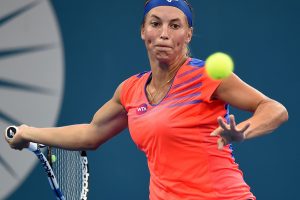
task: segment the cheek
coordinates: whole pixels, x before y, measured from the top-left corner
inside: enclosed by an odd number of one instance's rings
[[[178,38],[177,36],[175,40],[177,41],[175,43],[177,47],[185,47],[186,45],[186,41],[185,43],[186,39],[186,37],[183,33],[182,35],[179,35]]]
[[[154,44],[158,37],[159,37],[156,31],[150,31],[152,30],[145,32],[144,39],[145,43],[149,45]]]
[[[147,32],[144,33],[144,39],[145,43],[150,44],[148,43],[152,43],[153,39],[153,35],[151,33],[147,31]]]

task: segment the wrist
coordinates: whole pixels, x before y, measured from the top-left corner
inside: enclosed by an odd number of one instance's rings
[[[19,129],[20,133],[19,133],[21,138],[26,141],[32,141],[32,136],[31,136],[33,131],[32,128],[34,127],[30,127],[26,125],[21,125]]]

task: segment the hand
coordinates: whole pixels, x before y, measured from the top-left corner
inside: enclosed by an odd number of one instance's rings
[[[23,139],[22,134],[24,130],[24,129],[28,127],[27,125],[22,125],[18,127],[17,126],[18,130],[17,132],[12,139],[8,140],[5,135],[7,134],[5,133],[4,132],[4,136],[6,140],[10,146],[10,147],[14,149],[21,150],[24,148],[27,148],[29,146],[29,142]]]
[[[219,126],[219,127],[213,131],[210,135],[211,136],[220,136],[220,137],[217,142],[218,144],[218,149],[222,150],[224,146],[232,142],[240,142],[244,140],[245,138],[245,131],[249,128],[250,124],[249,122],[240,129],[237,129],[236,123],[235,120],[234,115],[230,115],[229,120],[230,118],[229,124],[225,123],[222,117],[218,117],[217,122],[218,120]]]

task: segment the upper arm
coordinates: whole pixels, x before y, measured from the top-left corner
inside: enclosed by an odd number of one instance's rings
[[[250,111],[250,112],[254,112],[258,106],[260,104],[267,101],[272,101],[269,98],[254,88],[250,86],[243,81],[237,76],[233,73],[231,76],[223,80],[222,81],[219,86],[214,93],[213,97],[222,100],[227,103],[231,105],[240,109]]]
[[[94,131],[97,135],[99,143],[100,144],[117,134],[123,130],[127,127],[127,113],[120,101],[120,92],[122,87],[121,83],[116,90],[112,98],[101,107],[95,114],[90,124],[93,128]]]

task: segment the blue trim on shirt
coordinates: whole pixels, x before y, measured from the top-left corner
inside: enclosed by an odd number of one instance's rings
[[[205,61],[199,59],[193,58],[188,62],[188,65],[198,67],[203,67],[205,65]]]

